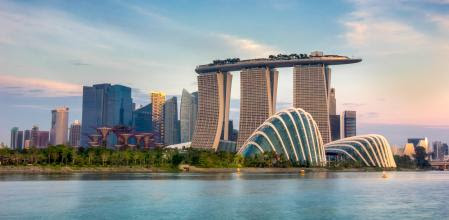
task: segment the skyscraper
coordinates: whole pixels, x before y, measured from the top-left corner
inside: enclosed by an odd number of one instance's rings
[[[331,88],[330,90],[329,99],[329,118],[331,137],[331,141],[334,141],[340,139],[340,115],[337,115],[336,112],[336,101],[335,88]]]
[[[42,148],[44,148],[48,146],[49,142],[49,131],[38,131],[38,142],[37,147]]]
[[[38,147],[39,145],[39,127],[36,125],[34,125],[31,130],[30,145],[32,147]]]
[[[51,127],[50,134],[50,144],[53,145],[62,145],[67,143],[68,133],[68,114],[69,108],[65,107],[60,107],[62,108],[57,108],[51,111],[52,115]]]
[[[339,140],[340,138],[341,133],[340,130],[341,123],[340,122],[340,115],[330,115],[330,121],[331,135],[331,139],[332,141]]]
[[[331,88],[330,90],[329,101],[329,114],[332,115],[336,115],[336,99],[335,88]]]
[[[331,136],[330,138],[329,106],[330,76],[331,70],[324,64],[310,64],[306,65],[298,65],[294,66],[293,81],[293,106],[296,108],[301,108],[312,115],[313,119],[316,121],[324,143],[330,142]]]
[[[24,135],[23,148],[27,148],[27,150],[30,146],[31,148],[31,130],[25,130],[24,133]]]
[[[341,127],[340,125],[340,130],[341,134],[340,137],[343,138],[349,137],[356,136],[356,111],[344,111],[341,115],[340,121]]]
[[[278,74],[277,70],[264,67],[260,68],[251,68],[243,69],[240,74],[241,80],[240,78],[241,87],[240,85],[241,94],[239,132],[237,140],[237,148],[241,147],[255,130],[266,120],[273,114],[276,112],[276,102]]]
[[[82,119],[81,130],[81,146],[88,147],[89,135],[96,133],[96,129],[103,126],[110,127],[119,126],[117,125],[131,127],[132,125],[132,119],[133,107],[131,95],[131,88],[122,85],[100,84],[91,86],[83,86],[83,93]],[[111,146],[117,142],[114,136],[110,136],[108,142]]]
[[[178,116],[177,107],[177,99],[176,97],[172,97],[165,102],[164,107],[164,144],[167,145],[171,145],[175,144],[180,143],[180,133]]]
[[[17,138],[17,148],[18,150],[22,150],[24,147],[24,132],[22,131],[18,131]]]
[[[13,127],[11,130],[10,147],[12,149],[17,149],[18,135],[18,130],[19,128],[17,127]]]
[[[185,89],[183,89],[181,98],[180,113],[180,121],[181,139],[181,143],[188,142],[192,140],[193,135],[196,121],[198,104],[197,92],[195,92],[191,94]]]
[[[147,105],[136,109],[133,113],[133,126],[135,131],[138,132],[152,132],[152,105],[151,103]]]
[[[203,73],[197,77],[198,81],[199,98],[198,99],[198,116],[195,127],[195,130],[191,146],[198,148],[211,148],[215,150],[218,148],[222,135],[224,140],[228,140],[229,112],[232,75],[227,72],[210,72],[208,73]]]
[[[445,156],[449,155],[449,146],[445,143],[440,142],[442,141],[436,141],[434,142],[433,143],[433,159],[435,160],[439,160],[441,161],[445,159]]]
[[[81,132],[81,124],[79,120],[76,120],[71,124],[70,129],[69,142],[70,146],[76,147],[80,146]]]
[[[161,144],[163,144],[164,140],[164,117],[163,112],[164,114],[165,93],[161,92],[154,91],[152,92],[151,92],[152,114],[152,124],[153,130],[155,133],[155,142]]]

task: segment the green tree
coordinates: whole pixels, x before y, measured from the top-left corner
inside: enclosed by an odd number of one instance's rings
[[[72,165],[75,165],[75,162],[78,158],[78,149],[74,147],[71,147],[70,150],[70,156],[72,161]]]
[[[415,148],[415,150],[416,154],[414,155],[415,159],[416,165],[418,168],[425,169],[430,167],[430,163],[429,162],[426,158],[427,158],[427,154],[425,148],[420,146],[419,146]]]
[[[110,156],[110,154],[109,150],[108,150],[104,148],[100,150],[100,155],[102,162],[102,166],[105,166],[105,164],[108,160]]]
[[[398,155],[394,155],[395,162],[398,168],[415,169],[416,167],[416,163],[407,155],[400,156]]]
[[[88,152],[88,159],[89,165],[92,165],[93,160],[95,159],[95,154],[96,154],[94,150],[95,149],[89,149]]]
[[[61,158],[61,164],[62,164],[66,165],[68,156],[70,152],[69,148],[65,146],[59,146]]]
[[[181,164],[183,160],[183,156],[180,154],[178,153],[180,152],[176,152],[172,157],[171,159],[171,163],[172,167],[178,167],[179,165],[180,164]]]

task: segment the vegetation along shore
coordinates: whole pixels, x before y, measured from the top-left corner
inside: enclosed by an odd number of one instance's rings
[[[302,170],[318,172],[327,171],[381,171],[381,169],[362,167],[360,163],[346,161],[332,162],[323,167],[313,167],[308,164],[301,164],[293,163],[282,156],[277,156],[272,153],[267,153],[253,157],[245,158],[238,154],[227,152],[216,152],[208,150],[190,149],[181,150],[175,149],[163,149],[159,148],[147,150],[131,149],[125,149],[117,150],[105,148],[76,148],[59,145],[41,149],[32,148],[19,151],[4,148],[0,150],[0,173],[71,173],[80,172],[89,173],[101,172],[105,173],[120,172],[127,173],[140,172],[197,172],[210,173],[221,172],[242,172],[255,173],[262,172],[269,173],[279,172],[283,173],[298,172]],[[418,158],[413,160],[407,156],[394,156],[398,166],[397,170],[405,170],[428,169],[428,162]]]

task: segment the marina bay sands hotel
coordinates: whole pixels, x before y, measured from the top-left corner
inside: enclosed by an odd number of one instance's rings
[[[229,117],[231,86],[232,78],[231,71],[240,71],[240,93],[241,91],[239,129],[236,147],[240,148],[255,130],[267,119],[276,112],[276,101],[278,81],[278,72],[276,68],[293,67],[293,107],[301,108],[310,113],[316,121],[324,143],[330,142],[329,102],[331,75],[330,65],[350,64],[360,62],[362,59],[353,59],[345,56],[331,55],[325,55],[321,52],[314,52],[309,55],[305,54],[278,55],[260,59],[241,60],[237,58],[222,60],[215,60],[212,64],[200,65],[195,70],[197,74],[199,99],[198,104],[198,115],[195,130],[192,141],[192,147],[201,148],[212,148],[217,150],[221,142],[227,142],[229,135]]]

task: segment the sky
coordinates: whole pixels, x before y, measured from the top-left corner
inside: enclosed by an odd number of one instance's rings
[[[279,53],[309,53],[317,50],[329,54],[345,55],[364,59],[361,63],[341,66],[332,66],[332,87],[336,87],[337,111],[357,110],[358,134],[377,133],[386,136],[392,144],[403,145],[408,137],[428,137],[432,141],[438,140],[449,141],[449,0],[393,0],[389,1],[365,0],[316,0],[263,0],[245,1],[241,0],[115,1],[1,0],[0,8],[0,141],[9,144],[11,128],[29,129],[36,124],[44,131],[50,128],[51,109],[62,106],[70,107],[70,122],[81,118],[82,86],[100,83],[122,84],[132,88],[134,101],[139,105],[149,103],[148,92],[159,89],[170,95],[180,95],[183,87],[192,92],[197,90],[195,66],[230,57],[249,58],[260,58]],[[288,107],[292,104],[292,68],[280,69],[277,109]],[[233,72],[231,118],[238,121],[239,101],[239,72]]]

